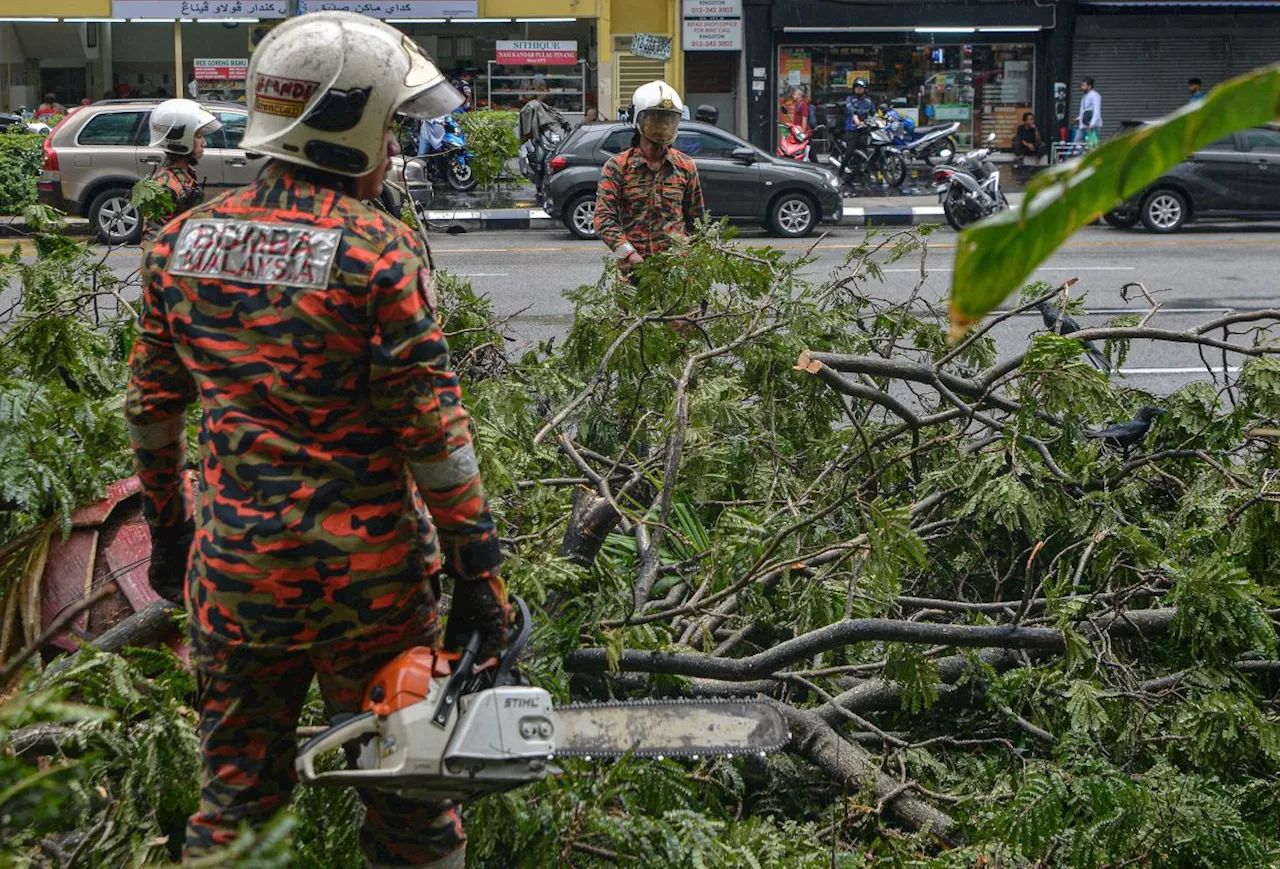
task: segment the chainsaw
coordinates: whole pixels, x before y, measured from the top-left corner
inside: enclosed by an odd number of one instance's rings
[[[501,656],[477,663],[481,635],[474,633],[460,654],[419,647],[404,652],[379,671],[366,690],[362,713],[340,720],[301,746],[295,763],[302,783],[314,786],[356,786],[391,790],[413,798],[464,802],[519,787],[562,772],[555,764],[560,758],[607,759],[623,757],[678,758],[761,755],[785,746],[790,737],[783,714],[768,702],[712,699],[623,701],[554,706],[547,690],[529,685],[514,667],[532,632],[526,602],[513,595],[519,616],[513,638]],[[355,768],[329,770],[316,768],[322,755],[343,747]]]

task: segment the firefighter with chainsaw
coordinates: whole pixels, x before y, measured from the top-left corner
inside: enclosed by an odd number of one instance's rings
[[[168,192],[171,202],[152,231],[156,231],[174,217],[194,207],[200,200],[204,188],[197,178],[195,169],[203,155],[207,136],[221,129],[221,122],[197,103],[187,99],[171,99],[159,104],[153,111],[150,118],[150,147],[162,149],[165,153],[164,161],[150,178]]]
[[[192,664],[198,674],[202,777],[199,809],[188,824],[184,859],[195,860],[233,841],[241,824],[259,826],[287,804],[295,781],[296,725],[314,675],[331,714],[358,712],[372,674],[410,647],[440,645],[437,602],[442,574],[452,580],[453,607],[442,639],[455,648],[477,633],[485,656],[504,646],[511,618],[496,530],[481,481],[467,415],[436,314],[434,283],[423,244],[401,223],[361,203],[377,196],[397,146],[390,130],[393,116],[438,117],[461,105],[462,98],[415,43],[388,25],[363,15],[325,11],[286,20],[261,42],[248,69],[249,114],[243,147],[273,158],[256,183],[201,205],[165,227],[144,253],[144,297],[126,412],[152,538],[151,583],[167,598],[187,602]],[[372,866],[462,867],[466,839],[452,804],[412,800],[391,791],[359,790],[367,808],[360,844]],[[183,483],[186,408],[199,400],[203,413],[195,519]]]
[[[606,162],[598,186],[594,228],[619,261],[619,268],[633,280],[632,270],[649,256],[669,248],[674,238],[692,234],[696,221],[703,216],[705,209],[697,168],[692,158],[672,147],[677,137],[683,104],[675,90],[664,81],[652,81],[635,90],[632,103],[632,114],[637,132],[630,147]]]

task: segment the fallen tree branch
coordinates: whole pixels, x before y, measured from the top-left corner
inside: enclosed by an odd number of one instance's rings
[[[116,591],[116,582],[112,580],[101,585],[90,595],[64,608],[42,633],[0,668],[0,686],[6,685],[12,676],[34,655],[67,627],[76,617]]]

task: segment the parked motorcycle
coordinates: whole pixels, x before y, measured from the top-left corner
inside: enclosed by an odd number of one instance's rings
[[[543,181],[547,176],[548,163],[563,141],[571,133],[571,128],[566,121],[542,126],[536,139],[532,141],[519,161],[520,172],[534,185],[536,190],[541,191]]]
[[[961,125],[957,122],[932,126],[916,126],[915,121],[909,117],[902,115],[893,107],[882,106],[881,109],[894,143],[907,159],[918,159],[931,166],[943,163],[942,150],[949,150],[953,153],[958,152],[958,141],[955,135]]]
[[[872,116],[866,122],[870,128],[869,142],[866,146],[855,151],[842,180],[851,185],[864,178],[873,182],[878,176],[888,186],[900,186],[906,179],[907,165],[902,153],[893,143],[884,119]],[[843,137],[832,138],[833,149],[829,159],[838,169],[843,166],[848,146]]]
[[[998,169],[990,159],[991,151],[989,147],[975,150],[959,157],[948,149],[941,156],[946,162],[934,169],[933,179],[937,184],[936,191],[948,222],[955,230],[960,231],[968,225],[989,215],[1007,209],[1010,205],[1001,190]],[[988,145],[996,139],[993,133],[985,139]]]
[[[467,150],[465,133],[451,114],[425,122],[432,128],[427,130],[428,141],[425,151],[418,156],[425,165],[428,179],[434,182],[443,180],[453,189],[459,192],[466,192],[475,188],[478,182],[470,162],[473,155]]]
[[[824,127],[817,127],[812,131],[807,131],[805,127],[797,124],[785,124],[779,123],[779,144],[776,152],[778,156],[805,162],[812,160],[812,145],[814,136]]]

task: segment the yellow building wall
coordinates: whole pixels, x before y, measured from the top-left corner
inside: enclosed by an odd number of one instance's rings
[[[615,0],[612,11],[613,33],[620,34],[647,33],[662,35],[669,35],[669,8],[674,5],[679,5],[679,0]]]
[[[596,17],[598,13],[598,0],[479,0],[479,17]]]
[[[111,0],[45,0],[39,3],[29,3],[18,0],[0,0],[0,17],[9,18],[36,17],[110,17],[111,7]]]

